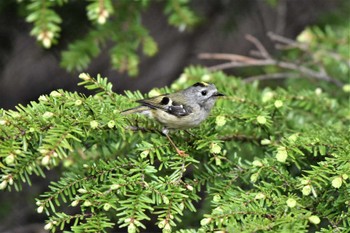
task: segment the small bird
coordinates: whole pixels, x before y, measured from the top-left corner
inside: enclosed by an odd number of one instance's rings
[[[126,114],[139,113],[155,119],[164,126],[162,132],[174,147],[179,155],[184,156],[186,155],[184,151],[179,150],[171,139],[168,134],[170,129],[188,129],[199,125],[204,120],[207,118],[216,101],[217,97],[225,95],[219,93],[214,84],[203,82],[199,82],[183,90],[174,93],[166,94],[146,99],[137,100],[136,102],[140,104],[140,106],[122,111],[121,114],[126,115]]]

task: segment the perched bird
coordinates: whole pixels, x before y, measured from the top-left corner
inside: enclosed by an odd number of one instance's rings
[[[215,85],[203,82],[199,82],[183,90],[177,92],[158,96],[151,98],[139,100],[135,102],[142,104],[140,106],[122,111],[121,114],[141,113],[155,119],[164,126],[162,131],[167,137],[176,150],[178,154],[183,156],[185,155],[184,151],[179,150],[168,135],[169,129],[188,129],[199,125],[202,121],[206,119],[214,105],[217,97],[224,95],[217,91]]]

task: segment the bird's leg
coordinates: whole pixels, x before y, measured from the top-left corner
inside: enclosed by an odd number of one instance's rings
[[[166,128],[165,127],[162,131],[162,132],[167,138],[171,144],[175,149],[178,154],[179,155],[183,157],[184,157],[189,155],[185,153],[185,151],[179,149],[175,144],[168,134],[169,132],[170,131]]]

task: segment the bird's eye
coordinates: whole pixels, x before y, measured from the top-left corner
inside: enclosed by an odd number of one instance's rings
[[[204,96],[208,95],[207,94],[207,90],[206,92],[205,90],[200,93]]]

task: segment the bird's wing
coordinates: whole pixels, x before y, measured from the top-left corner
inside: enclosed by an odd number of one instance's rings
[[[186,116],[192,113],[192,108],[188,106],[177,103],[171,100],[169,96],[165,95],[160,95],[162,96],[159,96],[147,99],[144,99],[136,101],[142,105],[146,106],[153,109],[159,109],[178,117],[181,116]]]

